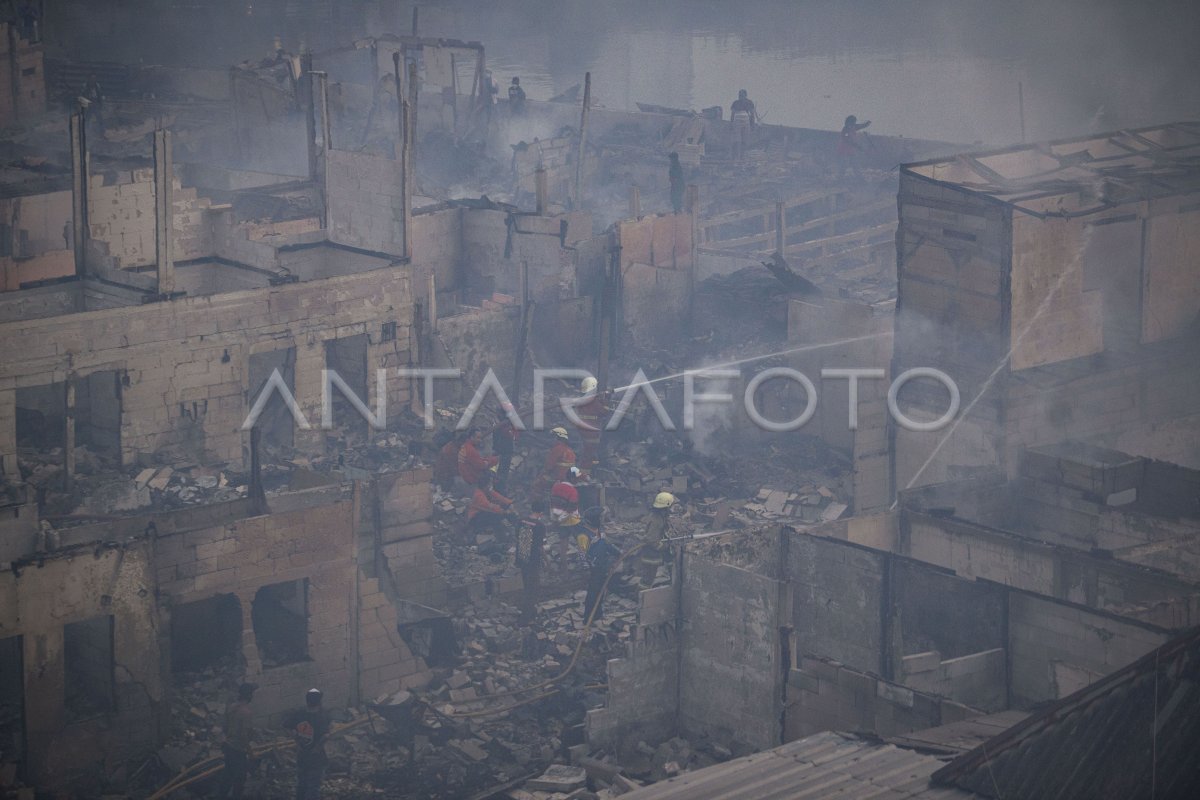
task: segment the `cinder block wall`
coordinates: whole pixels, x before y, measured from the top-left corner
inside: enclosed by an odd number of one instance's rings
[[[1198,213],[1191,196],[1161,198],[1149,203],[1131,203],[1079,218],[1038,218],[969,192],[902,171],[899,196],[898,305],[893,372],[926,365],[943,370],[956,382],[965,404],[978,395],[982,397],[930,462],[945,431],[910,432],[893,424],[895,488],[931,484],[951,478],[949,467],[994,466],[1015,476],[1020,448],[1075,439],[1195,466],[1200,439],[1195,397],[1200,385],[1200,365],[1194,357],[1195,336],[1190,326],[1200,308],[1200,287],[1189,254],[1195,251]],[[901,394],[901,401],[939,415],[947,408],[943,388],[913,385]],[[1102,354],[1109,356],[1080,369],[1081,359]]]
[[[1026,706],[1063,697],[1130,663],[1166,641],[1169,633],[1153,626],[1021,593],[1012,593],[1009,605],[1009,641],[1013,705]]]
[[[274,720],[289,709],[301,706],[305,690],[316,685],[324,690],[332,707],[350,702],[355,692],[355,631],[350,610],[356,594],[354,503],[350,497],[305,508],[244,519],[157,539],[155,561],[159,589],[168,610],[163,627],[169,631],[169,607],[173,604],[197,601],[224,594],[235,594],[241,605],[243,621],[242,653],[246,666],[246,678],[260,684],[253,709],[262,721]],[[264,669],[257,645],[251,613],[257,592],[269,584],[308,580],[307,660]]]
[[[829,730],[871,733],[883,736],[895,735],[958,721],[977,715],[967,706],[854,670],[835,661],[818,658],[802,657],[798,668],[789,671],[785,723],[785,740],[789,741]]]
[[[588,741],[595,746],[609,748],[622,752],[640,740],[649,742],[665,740],[677,733],[680,639],[676,624],[675,590],[673,586],[663,586],[641,591],[640,596],[638,624],[627,643],[624,657],[609,660],[607,664],[608,700],[605,707],[588,711],[585,721]]]
[[[398,597],[434,607],[444,605],[446,598],[446,588],[433,549],[432,504],[432,469],[419,468],[403,472],[378,475],[375,487],[378,505],[379,539],[384,563],[377,565],[386,572]]]
[[[250,408],[249,358],[253,353],[296,347],[295,395],[310,425],[319,426],[325,339],[367,334],[369,368],[387,368],[388,405],[394,412],[408,400],[409,382],[396,375],[395,367],[410,365],[412,304],[407,274],[399,270],[383,270],[288,285],[4,324],[0,325],[0,397],[10,396],[18,387],[44,385],[101,370],[116,370],[122,374],[121,454],[126,465],[148,458],[165,448],[177,448],[209,462],[244,463],[248,440],[241,426]],[[323,432],[316,428],[297,432],[296,445],[317,450],[323,448]],[[10,458],[16,451],[15,421],[0,432],[0,457]],[[374,407],[375,380],[369,380],[370,405]],[[383,334],[387,323],[395,323],[395,336]]]
[[[681,634],[682,657],[680,666],[679,730],[686,738],[723,733],[757,750],[780,744],[781,690],[785,678],[780,627],[789,619],[785,588],[780,582],[734,566],[712,562],[705,557],[689,554],[684,556],[682,593],[684,628]]]
[[[402,256],[405,251],[403,216],[404,192],[403,171],[399,160],[370,154],[335,150],[326,152],[326,201],[328,208],[330,240],[338,243],[376,252]]]
[[[65,787],[82,779],[94,763],[115,763],[155,749],[165,718],[165,685],[161,666],[152,545],[144,542],[121,548],[102,549],[79,558],[53,557],[19,571],[0,572],[0,637],[22,636],[26,737],[31,781],[46,787]],[[112,615],[115,711],[83,719],[70,718],[65,704],[64,625]]]

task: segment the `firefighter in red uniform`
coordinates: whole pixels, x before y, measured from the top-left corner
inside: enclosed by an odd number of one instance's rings
[[[551,486],[550,499],[551,518],[558,522],[562,522],[571,517],[577,517],[579,508],[579,493],[573,482],[578,479],[581,473],[578,467],[569,467],[567,480],[558,481]]]
[[[602,395],[597,393],[598,383],[596,378],[589,376],[581,382],[581,392],[590,398],[586,402],[576,407],[577,413],[583,424],[579,429],[582,444],[579,456],[579,466],[585,477],[590,477],[599,459],[600,453],[601,433],[608,410]]]
[[[565,479],[570,469],[576,465],[576,456],[574,451],[568,443],[569,434],[564,427],[556,427],[550,432],[558,439],[547,454],[543,469],[534,486],[534,496],[545,497],[554,483]]]
[[[485,457],[480,452],[479,448],[483,440],[483,431],[474,427],[458,452],[458,467],[459,475],[471,488],[479,484],[482,474],[498,463],[498,459],[495,455]]]

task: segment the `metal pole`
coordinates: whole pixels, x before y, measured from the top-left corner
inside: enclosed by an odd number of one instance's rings
[[[544,215],[546,212],[547,196],[547,175],[544,166],[539,165],[535,172],[535,183],[536,211],[538,215]]]
[[[777,201],[776,205],[775,220],[775,248],[782,258],[784,253],[785,243],[785,235],[784,228],[785,214],[783,201]]]
[[[591,81],[590,72],[586,72],[585,79],[578,152],[576,158],[576,165],[574,187],[574,209],[582,208],[582,185],[583,165],[586,147],[587,126],[590,107],[591,89]]]
[[[1023,144],[1026,140],[1026,134],[1025,115],[1023,97],[1023,83],[1019,81],[1018,86],[1019,112],[1020,116],[1021,140]]]

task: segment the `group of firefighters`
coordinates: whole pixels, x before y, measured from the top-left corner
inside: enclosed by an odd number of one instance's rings
[[[441,489],[469,495],[465,529],[472,535],[491,533],[504,540],[511,535],[524,584],[522,615],[530,620],[539,590],[543,551],[549,531],[557,533],[557,558],[566,560],[573,546],[582,556],[588,568],[588,588],[584,608],[585,620],[599,620],[603,613],[603,598],[614,570],[624,556],[604,533],[604,512],[591,477],[600,457],[601,432],[608,410],[595,378],[587,376],[580,385],[582,395],[576,406],[579,451],[574,450],[568,430],[560,426],[549,431],[554,440],[529,488],[529,514],[519,515],[509,494],[510,471],[520,431],[513,421],[514,410],[510,403],[502,404],[491,432],[491,454],[483,454],[485,431],[481,426],[458,432],[442,441],[434,469],[434,481]],[[629,560],[634,568],[634,577],[642,587],[652,586],[659,567],[670,550],[665,541],[671,537],[667,519],[677,499],[665,490],[655,496],[647,513],[644,535]]]

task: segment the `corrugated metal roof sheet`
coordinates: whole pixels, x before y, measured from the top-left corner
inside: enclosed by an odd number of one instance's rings
[[[1200,191],[1200,123],[1180,122],[1148,128],[1122,131],[980,153],[970,153],[903,166],[905,172],[989,196],[1035,216],[1086,215],[1131,202]]]
[[[1157,800],[1200,797],[1200,759],[1195,751],[1200,744],[1200,627],[1170,641],[1130,665],[1056,703],[950,763],[933,776],[939,785],[954,785],[992,798],[1153,798]]]
[[[839,733],[822,733],[799,740],[774,749],[685,774],[623,795],[630,800],[813,800],[828,798],[899,800],[918,798],[925,800],[962,800],[975,796],[955,787],[929,787],[928,777],[944,764],[943,760],[886,744],[878,744]]]

